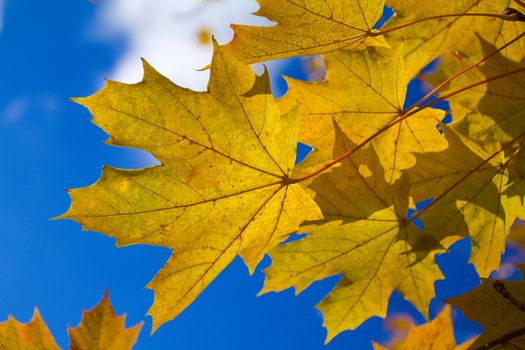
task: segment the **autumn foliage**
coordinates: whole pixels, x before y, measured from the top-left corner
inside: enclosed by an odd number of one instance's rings
[[[266,253],[272,258],[262,293],[293,288],[299,293],[317,280],[340,274],[341,280],[318,307],[323,312],[328,341],[344,330],[354,329],[371,316],[385,317],[389,297],[396,289],[427,318],[435,281],[443,278],[434,258],[463,237],[470,237],[472,244],[471,262],[484,282],[480,288],[449,301],[485,327],[485,333],[472,346],[509,344],[525,335],[523,312],[517,300],[525,301],[525,291],[521,282],[507,282],[499,289],[487,278],[498,267],[512,223],[525,216],[525,151],[522,147],[525,135],[525,74],[524,5],[521,1],[497,0],[420,1],[406,0],[261,0],[258,14],[278,23],[270,27],[236,26],[234,41],[223,47],[215,43],[208,91],[199,93],[175,85],[144,61],[144,78],[139,84],[127,85],[111,81],[96,95],[75,100],[89,109],[95,123],[111,136],[107,143],[149,151],[162,165],[133,171],[106,167],[99,182],[91,186],[70,191],[72,206],[63,217],[76,220],[85,228],[116,238],[118,246],[145,244],[170,247],[173,256],[147,286],[154,290],[155,300],[150,310],[154,330],[183,311],[238,254],[252,273]],[[274,59],[321,54],[326,67],[326,78],[318,83],[287,79],[289,91],[282,99],[274,100],[267,73],[257,77],[248,64]],[[432,323],[441,323],[437,337],[445,342],[413,346],[435,332],[430,325],[411,329],[405,341],[392,347],[396,349],[465,349],[471,344],[454,345],[449,307]],[[438,57],[438,67],[423,77],[434,88],[412,106],[405,102],[408,83]],[[497,317],[482,318],[503,302],[523,323],[495,324]],[[302,163],[295,165],[297,141],[314,148]],[[386,4],[396,13],[383,27],[374,28]],[[281,245],[294,231],[308,236]],[[450,111],[433,108],[440,101],[448,101]],[[442,121],[450,113],[452,124]],[[415,204],[429,202],[423,209]],[[479,302],[489,309],[480,311]]]
[[[110,303],[107,291],[102,300],[91,310],[83,312],[80,324],[74,328],[67,328],[70,340],[69,350],[130,350],[135,343],[143,323],[125,329],[125,316],[117,316]],[[6,322],[0,323],[0,348],[7,350],[56,350],[60,349],[56,343],[41,317],[37,309],[35,309],[33,317],[28,323],[23,324],[10,317]]]

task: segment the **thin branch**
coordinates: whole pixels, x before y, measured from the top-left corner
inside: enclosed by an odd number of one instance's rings
[[[420,19],[395,27],[384,30],[381,30],[374,32],[369,33],[369,35],[374,36],[382,35],[388,33],[402,29],[423,22],[431,20],[446,18],[457,17],[487,17],[498,18],[504,20],[511,21],[515,21],[514,16],[512,15],[501,14],[487,13],[464,13],[462,14],[456,14],[438,15]]]
[[[504,335],[501,337],[481,346],[474,349],[472,350],[487,350],[495,347],[499,345],[502,345],[507,344],[512,340],[521,336],[525,335],[525,326],[514,331]]]
[[[510,141],[504,145],[498,150],[489,157],[472,169],[465,174],[446,190],[438,196],[430,203],[424,208],[420,211],[413,215],[407,222],[412,222],[418,218],[446,196],[458,186],[475,172],[482,168],[482,167],[507,148],[515,143],[519,139],[525,137],[525,131],[523,131],[515,137]]]
[[[494,340],[473,350],[486,350],[490,349],[499,345],[503,345],[507,344],[514,339],[525,335],[525,326],[512,332],[506,334]],[[495,281],[493,284],[494,289],[512,304],[521,311],[525,313],[525,304],[516,298],[507,290],[502,281]]]
[[[514,2],[515,2],[525,9],[525,3],[520,0],[514,0]]]
[[[486,79],[470,85],[459,89],[445,95],[441,96],[441,97],[426,104],[407,114],[407,115],[411,115],[416,113],[437,103],[470,89],[490,82],[496,80],[509,76],[520,73],[525,71],[525,67],[519,69],[508,72]]]
[[[525,312],[525,303],[522,302],[513,296],[506,288],[502,282],[503,281],[495,281],[493,284],[494,289],[499,293],[512,304],[519,310],[523,312]]]
[[[516,21],[525,22],[525,15],[519,11],[513,8],[508,7],[503,10],[504,14],[512,18],[511,21]]]
[[[451,76],[445,80],[437,86],[426,95],[418,101],[406,109],[410,110],[416,107],[431,97],[444,87],[447,84],[462,75],[480,65],[487,60],[522,38],[525,34],[525,31],[504,45],[499,48],[495,50],[485,57],[477,62],[470,65],[462,69]]]
[[[487,83],[502,78],[525,71],[525,67],[517,70],[509,72],[483,80],[473,84],[454,91],[413,110],[405,114],[403,113],[406,111],[401,111],[398,117],[388,124],[381,128],[362,142],[352,149],[344,153],[313,172],[304,176],[297,178],[287,178],[283,180],[284,183],[289,184],[302,182],[318,175],[337,164],[346,158],[359,150],[385,131],[398,124],[412,115],[413,115],[440,102],[441,101],[463,92],[470,89]]]

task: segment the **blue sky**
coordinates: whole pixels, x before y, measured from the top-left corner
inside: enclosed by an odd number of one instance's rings
[[[257,5],[245,0],[204,1],[202,7],[196,1],[178,1],[68,0],[47,1],[25,0],[0,0],[0,136],[0,146],[3,151],[0,184],[0,255],[3,259],[0,269],[0,321],[11,315],[24,322],[30,318],[36,304],[60,346],[68,346],[66,327],[78,325],[82,309],[90,308],[100,300],[106,288],[118,313],[128,313],[127,324],[132,325],[144,320],[145,325],[135,349],[370,349],[370,339],[385,340],[384,322],[377,318],[368,321],[356,331],[342,333],[327,346],[323,346],[325,334],[320,313],[313,308],[327,293],[337,279],[317,283],[296,298],[292,290],[255,297],[264,282],[261,268],[269,264],[267,258],[251,278],[241,261],[237,258],[186,311],[150,336],[151,319],[144,316],[152,302],[152,291],[143,289],[169,257],[169,250],[157,247],[137,246],[116,249],[114,240],[95,232],[82,232],[79,225],[71,221],[52,221],[48,219],[66,211],[70,201],[64,189],[86,186],[96,181],[103,165],[128,168],[135,168],[154,164],[145,152],[103,145],[107,135],[89,122],[90,116],[85,109],[69,101],[68,96],[87,96],[102,86],[104,76],[130,82],[140,77],[140,56],[145,57],[162,72],[183,85],[198,89],[204,89],[207,75],[193,70],[205,65],[211,54],[211,48],[196,45],[196,32],[205,25],[224,44],[231,36],[228,26],[229,22],[265,23],[248,15]],[[452,296],[477,283],[476,275],[467,263],[469,242],[463,241],[438,260],[448,280],[436,283],[439,298]],[[301,60],[269,64],[277,88],[282,92],[283,82],[276,77],[279,72],[302,78]],[[408,312],[420,323],[423,319],[398,295],[393,295],[389,313]],[[460,318],[457,335],[462,340],[480,328]],[[410,99],[415,100],[423,87],[416,82],[411,85]],[[519,254],[514,248],[508,256],[515,259]],[[432,316],[442,304],[434,302]]]

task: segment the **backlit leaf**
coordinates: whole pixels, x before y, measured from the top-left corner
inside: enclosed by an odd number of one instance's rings
[[[234,26],[235,36],[229,46],[243,62],[250,63],[259,62],[286,57],[324,53],[341,49],[362,49],[368,46],[387,46],[383,38],[377,35],[373,29],[375,22],[380,18],[383,11],[384,0],[332,0],[328,1],[306,0],[258,0],[261,7],[255,14],[266,17],[278,24],[271,27]]]
[[[342,275],[342,279],[329,296],[317,306],[324,314],[324,324],[328,331],[328,341],[343,330],[355,328],[371,316],[385,316],[388,299],[395,287],[425,315],[428,311],[428,305],[434,294],[433,282],[443,276],[434,261],[434,254],[444,250],[432,237],[422,234],[415,225],[406,220],[408,209],[408,189],[404,178],[392,185],[386,182],[380,165],[373,149],[363,149],[346,159],[330,173],[319,176],[308,187],[316,193],[315,199],[323,212],[325,220],[302,227],[309,235],[303,239],[279,246],[270,251],[273,264],[265,271],[267,278],[263,292],[279,291],[293,286],[299,293],[313,282],[334,275]],[[339,154],[355,146],[346,137],[340,129],[336,127],[336,143],[333,154]]]
[[[281,103],[286,108],[299,101],[300,106],[301,141],[314,147],[317,151],[300,167],[306,171],[333,158],[333,140],[327,140],[328,131],[331,127],[333,117],[350,140],[357,144],[362,143],[388,124],[402,116],[408,82],[402,46],[396,52],[384,50],[377,52],[374,48],[361,52],[338,52],[326,55],[327,76],[325,82],[305,82],[289,80],[290,90]],[[402,171],[416,165],[415,152],[436,152],[447,148],[447,141],[438,131],[437,126],[446,113],[440,110],[428,108],[395,125],[371,140],[371,144],[376,150],[384,169],[385,179],[391,183],[400,178]]]
[[[155,293],[154,303],[148,314],[153,316],[154,329],[174,317],[190,304],[211,281],[240,253],[251,272],[268,250],[294,232],[302,221],[322,218],[319,209],[299,185],[288,182],[294,165],[297,139],[297,108],[282,116],[270,92],[267,76],[257,79],[250,69],[236,61],[222,48],[216,47],[208,91],[200,93],[178,87],[145,63],[144,81],[133,86],[111,82],[100,92],[78,102],[89,108],[94,117],[94,122],[111,135],[110,144],[140,148],[150,152],[161,162],[161,166],[139,170],[123,170],[106,167],[100,180],[93,186],[71,191],[72,207],[63,217],[75,219],[86,229],[99,231],[116,238],[118,245],[143,244],[159,245],[172,249],[173,255],[149,286]]]
[[[503,9],[514,4],[510,0],[470,0],[450,1],[446,0],[432,1],[402,0],[387,0],[386,4],[394,9],[396,15],[384,28],[385,32],[392,28],[412,24],[404,28],[387,33],[387,41],[395,47],[401,43],[406,47],[407,74],[412,78],[424,67],[441,54],[457,52],[474,60],[482,58],[477,35],[498,48],[502,46],[525,30],[525,23],[516,21],[503,20]],[[508,47],[504,52],[507,57],[519,60],[525,50],[525,40]]]
[[[492,56],[480,66],[464,74],[449,84],[449,92],[479,81],[489,80],[490,82],[470,89],[449,99],[452,112],[457,123],[454,127],[462,133],[478,143],[488,152],[492,151],[508,141],[525,129],[525,119],[523,115],[525,108],[525,64],[508,59],[499,52],[494,54],[497,48],[480,38],[484,56]],[[458,71],[461,66],[467,66],[465,61],[473,63],[466,58],[456,55],[447,55],[441,65],[441,70],[445,75],[449,75],[453,72]],[[505,76],[495,80],[490,80],[500,76]],[[447,90],[442,93],[447,95]]]

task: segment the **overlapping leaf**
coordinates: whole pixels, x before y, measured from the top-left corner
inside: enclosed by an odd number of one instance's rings
[[[474,143],[463,138],[451,128],[444,128],[450,146],[447,150],[438,153],[420,154],[416,156],[418,166],[409,170],[410,194],[417,202],[433,198],[432,207],[421,216],[425,232],[440,237],[440,240],[452,239],[456,236],[470,236],[472,243],[471,261],[483,278],[499,267],[501,255],[504,251],[506,238],[516,217],[522,215],[521,197],[514,191],[509,191],[510,186],[506,166],[508,161],[503,151],[482,157],[478,155],[481,151],[473,152],[471,148],[476,148]]]
[[[278,23],[272,27],[234,26],[235,36],[229,46],[243,62],[251,63],[295,56],[316,54],[333,51],[340,49],[362,49],[368,46],[386,46],[384,39],[376,34],[373,29],[375,22],[380,18],[383,11],[384,0],[332,0],[328,1],[306,0],[258,0],[261,7],[256,15],[264,16]]]
[[[289,80],[290,89],[288,94],[283,98],[282,105],[287,106],[299,101],[301,130],[300,140],[314,147],[317,151],[301,167],[308,172],[312,167],[331,159],[333,155],[333,141],[326,138],[334,118],[348,138],[358,144],[372,137],[385,126],[402,116],[408,82],[402,46],[394,52],[372,49],[362,52],[336,52],[325,56],[327,75],[325,82],[313,83]],[[370,141],[376,151],[384,168],[385,177],[388,182],[393,182],[400,177],[402,171],[415,165],[415,152],[433,152],[446,149],[447,141],[438,131],[437,126],[444,115],[444,111],[427,108],[393,126]]]
[[[310,184],[309,188],[315,192],[315,199],[323,212],[325,220],[304,226],[303,230],[309,234],[306,238],[276,247],[270,253],[273,263],[265,272],[267,277],[263,292],[278,291],[291,287],[300,292],[313,282],[334,275],[342,274],[342,279],[329,295],[318,307],[324,313],[324,324],[328,331],[328,340],[343,330],[355,328],[370,316],[385,316],[388,299],[395,287],[425,315],[428,311],[428,305],[434,294],[433,282],[441,277],[440,270],[434,262],[434,255],[444,249],[431,236],[422,234],[414,225],[406,220],[409,200],[407,183],[402,179],[394,184],[387,183],[374,150],[370,148],[361,150],[342,161],[341,165],[329,173],[321,175]],[[337,126],[334,154],[344,153],[355,146]]]
[[[521,145],[525,134],[522,74],[523,40],[517,41],[450,84],[451,91],[465,88],[468,92],[452,96],[452,110],[456,123],[450,128],[436,128],[445,112],[428,108],[404,108],[408,81],[437,55],[453,53],[464,60],[444,67],[447,77],[510,42],[523,31],[523,24],[499,13],[511,1],[495,0],[440,1],[436,3],[389,0],[397,14],[385,30],[393,49],[387,49],[383,38],[371,28],[382,14],[383,0],[334,0],[321,2],[310,0],[261,0],[260,14],[278,22],[274,27],[237,27],[235,40],[226,48],[216,48],[208,91],[201,94],[175,86],[145,63],[144,81],[133,86],[111,82],[98,94],[78,101],[90,109],[96,123],[111,135],[110,144],[147,150],[163,164],[156,167],[134,171],[106,168],[97,184],[71,192],[73,204],[64,217],[76,219],[86,229],[99,231],[116,238],[118,245],[149,244],[169,247],[174,254],[151,283],[156,298],[150,311],[156,328],[182,311],[239,253],[251,271],[269,250],[273,263],[266,273],[265,292],[295,287],[298,293],[315,281],[338,274],[343,278],[319,306],[324,315],[329,339],[344,330],[354,328],[373,315],[384,316],[389,296],[395,288],[425,314],[434,294],[433,281],[442,277],[433,257],[461,237],[470,236],[473,243],[471,261],[483,278],[499,266],[509,228],[517,217],[524,217],[525,173]],[[272,98],[267,76],[258,79],[243,63],[324,52],[328,75],[325,82],[311,83],[289,80],[290,92],[277,104]],[[314,147],[315,151],[293,172],[297,139]],[[415,214],[424,227],[421,232],[407,216],[409,203],[431,200],[428,207]],[[308,237],[275,247],[301,224]],[[415,336],[405,344],[418,344]]]
[[[445,151],[417,154],[417,166],[407,171],[408,177],[391,184],[385,181],[382,168],[373,148],[362,149],[342,160],[340,166],[312,181],[309,186],[325,217],[324,221],[302,227],[309,235],[304,239],[277,247],[269,252],[274,264],[266,271],[267,278],[264,291],[278,291],[294,286],[299,293],[314,281],[341,273],[342,279],[336,287],[318,307],[323,311],[329,339],[345,329],[353,329],[367,318],[375,315],[384,316],[388,298],[395,287],[425,315],[428,310],[428,304],[434,295],[433,284],[441,275],[434,261],[434,255],[445,249],[462,236],[470,235],[473,245],[471,260],[481,275],[487,275],[499,266],[509,228],[521,210],[521,198],[505,193],[509,186],[505,168],[501,166],[506,160],[503,151],[483,159],[470,150],[454,130],[444,127],[450,147]],[[407,219],[409,195],[418,201],[434,198],[429,207],[416,216],[422,221],[423,233]],[[342,154],[356,147],[337,127],[334,154]]]
[[[481,285],[474,289],[464,294],[448,300],[451,304],[458,308],[470,319],[479,323],[483,326],[483,332],[479,338],[473,343],[472,348],[478,348],[487,344],[491,344],[490,349],[498,350],[502,349],[521,348],[525,347],[525,311],[519,307],[525,302],[525,283],[522,281],[499,281],[488,279],[483,279]],[[523,266],[521,266],[522,273],[523,275]]]
[[[456,90],[480,81],[490,80],[485,84],[474,87],[449,99],[452,112],[456,122],[455,128],[471,139],[476,141],[488,152],[492,151],[513,138],[525,129],[525,120],[523,116],[525,109],[525,64],[508,59],[492,45],[480,38],[484,56],[489,57],[482,65],[467,72],[451,82],[449,86],[449,91]],[[457,71],[463,66],[472,61],[467,58],[456,55],[446,55],[442,61],[440,75],[449,75]],[[447,94],[448,90],[442,93]]]
[[[430,350],[466,350],[476,339],[469,340],[460,345],[456,345],[452,320],[452,315],[450,306],[446,306],[433,320],[425,324],[418,326],[412,326],[404,339],[397,341],[390,346],[384,347],[378,344],[374,344],[374,350]]]
[[[299,185],[288,182],[295,159],[297,132],[297,109],[282,116],[269,91],[267,76],[256,81],[253,71],[232,58],[224,49],[216,47],[208,92],[199,93],[178,87],[146,64],[143,82],[135,85],[127,85],[111,82],[98,94],[78,102],[88,107],[94,116],[94,122],[111,135],[110,144],[140,148],[150,152],[162,162],[161,166],[134,171],[105,168],[101,179],[93,186],[71,192],[72,206],[63,217],[75,219],[86,229],[99,231],[116,238],[118,245],[145,244],[164,246],[173,249],[173,255],[149,286],[155,293],[154,303],[149,312],[153,317],[155,328],[179,314],[240,252],[251,272],[270,248],[286,238],[304,220],[320,219],[321,215],[316,205]]]
[[[523,250],[525,250],[525,226],[522,221],[521,223],[519,221],[514,224],[508,237],[510,241],[518,245]]]
[[[388,31],[393,28],[407,26],[401,29],[390,32],[386,35],[389,44],[396,46],[402,43],[406,48],[407,74],[412,78],[424,67],[441,54],[457,52],[474,60],[483,58],[477,35],[496,47],[501,47],[514,38],[525,31],[525,23],[512,20],[514,16],[503,16],[503,9],[509,6],[520,5],[508,0],[471,0],[451,1],[445,0],[433,1],[401,0],[387,0],[386,4],[394,9],[396,15],[383,30]],[[510,46],[504,51],[506,57],[516,60],[520,60],[525,50],[525,40]]]

